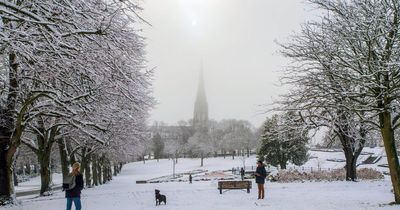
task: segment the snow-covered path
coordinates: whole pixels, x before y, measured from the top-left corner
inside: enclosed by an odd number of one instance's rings
[[[323,210],[334,209],[363,210],[368,209],[373,210],[377,209],[390,210],[399,209],[399,206],[391,206],[385,205],[394,200],[390,191],[391,187],[388,180],[383,181],[341,182],[287,183],[289,184],[271,183],[266,183],[266,199],[258,202],[254,183],[250,195],[243,191],[229,191],[221,195],[217,189],[217,181],[196,182],[189,184],[185,182],[174,182],[154,184],[135,184],[136,180],[151,178],[170,174],[172,169],[172,161],[160,160],[160,162],[154,161],[149,161],[145,164],[138,162],[125,165],[121,174],[115,178],[111,183],[94,188],[84,190],[82,196],[83,210],[148,210],[153,209],[176,210],[222,210],[226,209],[235,210],[269,209],[278,210],[297,210],[308,209]],[[51,197],[33,198],[22,198],[20,206],[2,207],[0,209],[15,210],[53,210],[65,208],[65,199],[62,193],[57,193]],[[228,169],[234,166],[240,166],[242,160],[217,159],[205,159],[205,168],[210,170],[221,169]],[[199,160],[182,159],[177,166],[177,171],[181,172],[198,169]],[[167,206],[155,206],[154,195],[154,189],[160,189],[162,194],[167,196]],[[253,158],[247,161],[252,162]]]

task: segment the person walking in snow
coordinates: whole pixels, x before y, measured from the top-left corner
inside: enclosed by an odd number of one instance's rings
[[[71,210],[73,202],[75,205],[75,209],[77,210],[81,210],[81,199],[80,201],[81,189],[82,191],[84,185],[83,181],[83,177],[81,173],[80,172],[80,164],[77,162],[73,164],[71,174],[70,172],[69,176],[73,176],[74,180],[74,187],[71,189],[67,189],[65,192],[65,196],[67,199],[66,210]]]
[[[258,188],[258,199],[264,199],[264,193],[265,195],[264,188],[265,181],[266,175],[266,170],[264,164],[263,165],[262,161],[257,161],[257,168],[255,173],[256,181]]]
[[[240,175],[241,175],[241,179],[243,182],[244,178],[245,172],[244,168],[241,168]]]
[[[193,175],[189,174],[189,183],[192,184],[192,176]]]

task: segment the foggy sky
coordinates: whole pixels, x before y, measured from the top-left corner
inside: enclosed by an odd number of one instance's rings
[[[279,86],[278,78],[288,61],[278,54],[279,48],[275,41],[286,41],[289,35],[300,30],[300,24],[312,18],[314,10],[302,0],[144,0],[142,5],[144,10],[140,15],[153,26],[142,26],[144,30],[143,34],[147,39],[147,56],[149,68],[156,67],[154,82],[154,95],[158,103],[152,112],[150,124],[155,120],[175,124],[180,120],[187,120],[192,118],[200,68],[203,62],[206,91],[209,107],[209,118],[218,120],[232,118],[248,120],[257,127],[261,125],[267,115],[262,113],[262,105],[270,103],[286,90]]]

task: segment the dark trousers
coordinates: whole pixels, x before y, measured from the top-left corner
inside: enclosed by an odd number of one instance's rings
[[[72,206],[72,203],[76,204],[75,205],[75,209],[77,210],[81,210],[81,202],[80,197],[73,197],[71,198],[67,198],[67,203],[66,210],[71,210]]]
[[[264,184],[259,184],[258,182],[257,186],[258,184],[258,199],[264,199],[264,193],[265,195],[264,188]]]

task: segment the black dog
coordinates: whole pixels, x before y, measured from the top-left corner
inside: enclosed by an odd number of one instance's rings
[[[155,192],[156,206],[161,204],[161,202],[164,202],[165,206],[166,204],[166,196],[161,194],[160,195],[160,190],[156,189]]]

